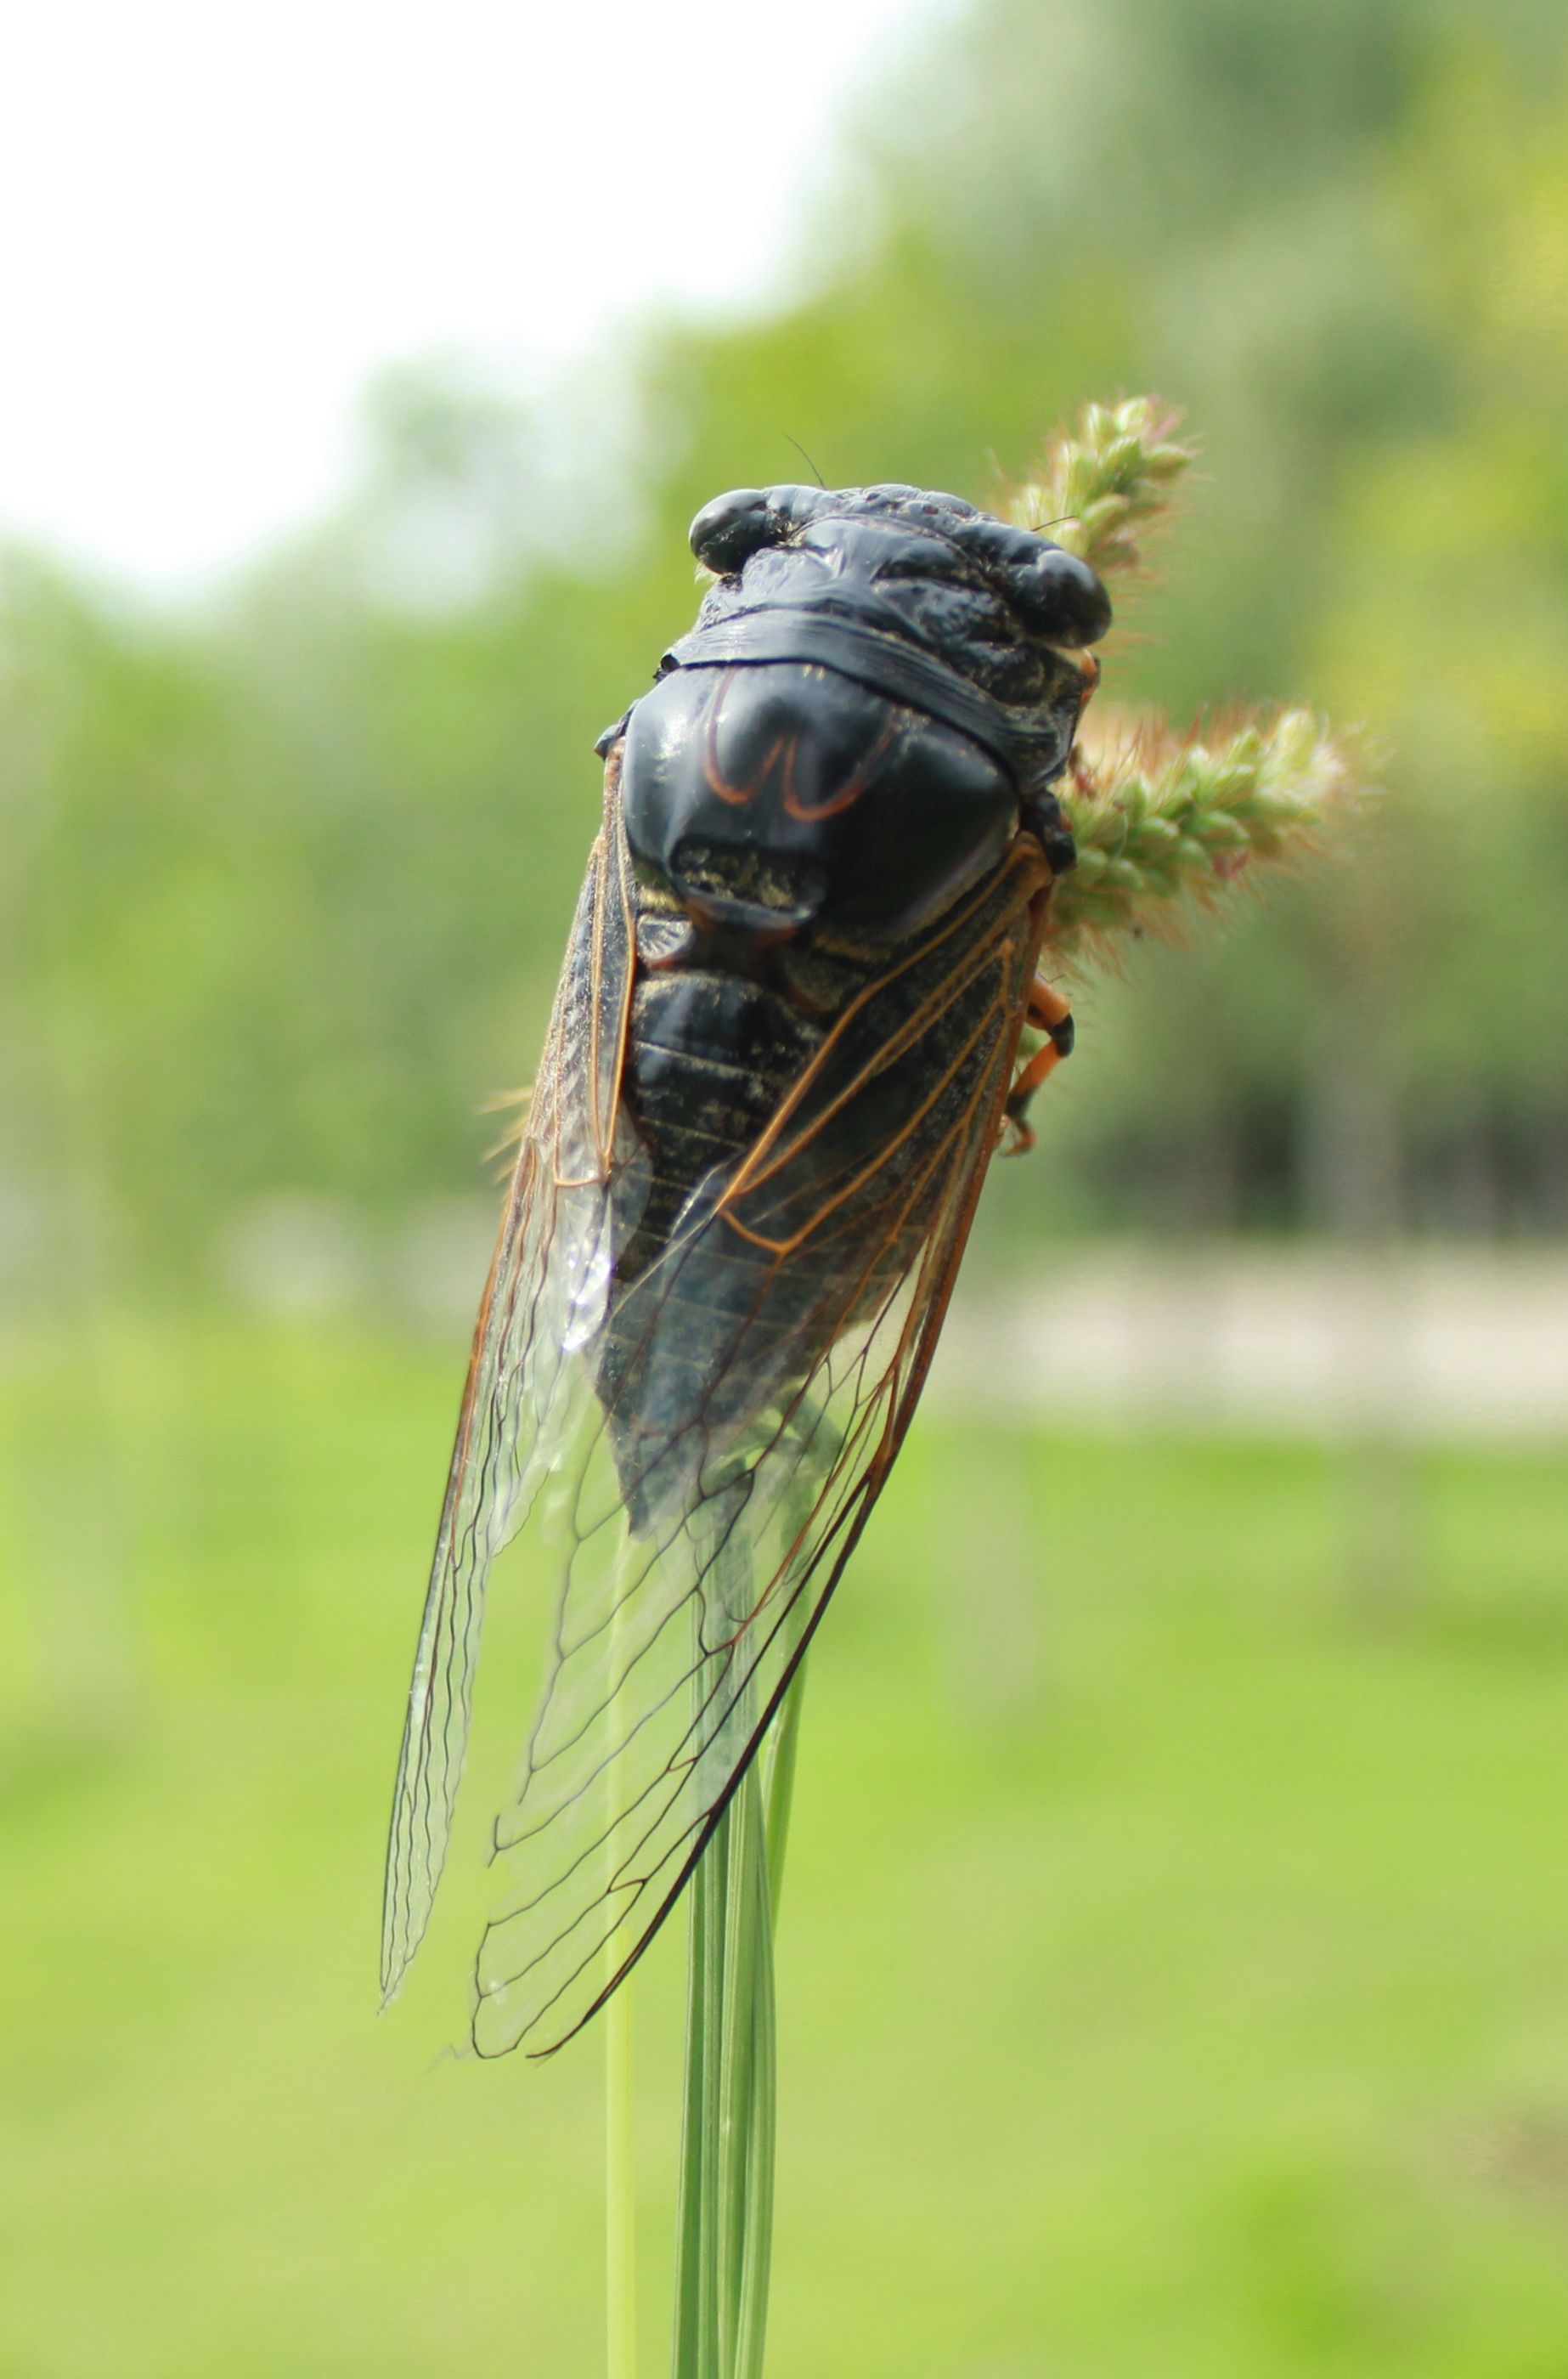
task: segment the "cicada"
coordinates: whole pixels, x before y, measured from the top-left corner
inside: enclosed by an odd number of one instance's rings
[[[425,1929],[444,1857],[463,1760],[487,1580],[496,1553],[536,1508],[561,1559],[548,1674],[515,1795],[493,1832],[504,1891],[476,1959],[474,2041],[480,2053],[549,2052],[583,2025],[629,1972],[674,1905],[768,1730],[888,1476],[920,1397],[991,1155],[1025,1137],[1024,1105],[1071,1035],[1067,1004],[1035,974],[1053,884],[1074,860],[1057,796],[1111,608],[1092,570],[1046,539],[944,493],[888,484],[838,491],[788,485],[721,494],[696,516],[690,541],[711,578],[694,630],[664,653],[651,687],[602,738],[604,802],[478,1319],[416,1660],[386,1873],[383,1986],[392,1993]]]

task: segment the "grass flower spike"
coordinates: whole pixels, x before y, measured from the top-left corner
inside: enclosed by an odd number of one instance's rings
[[[1207,906],[1261,863],[1289,863],[1321,850],[1324,827],[1353,806],[1360,792],[1357,753],[1309,709],[1293,709],[1179,736],[1161,721],[1108,716],[1089,725],[1062,802],[1078,849],[1077,865],[1055,888],[1047,939],[1052,955],[1069,964],[1102,954],[1113,940],[1179,929],[1184,907]]]
[[[1181,733],[1161,719],[1091,707],[1060,798],[1079,851],[1077,865],[1055,888],[1046,939],[1051,959],[1068,967],[1106,956],[1116,938],[1172,932],[1261,863],[1291,863],[1321,848],[1323,829],[1353,808],[1363,789],[1359,753],[1304,707],[1219,719]],[[1006,492],[999,509],[1019,525],[1040,526],[1116,586],[1144,568],[1149,544],[1169,522],[1180,482],[1195,459],[1196,448],[1178,435],[1181,416],[1156,395],[1086,405],[1075,427],[1054,435],[1030,476]]]
[[[1181,416],[1155,395],[1143,395],[1111,405],[1088,405],[1074,429],[1056,432],[1030,476],[1005,492],[997,510],[1016,525],[1043,529],[1059,544],[1112,581],[1140,567],[1145,538],[1169,517],[1175,488],[1195,459],[1196,448],[1176,437]]]

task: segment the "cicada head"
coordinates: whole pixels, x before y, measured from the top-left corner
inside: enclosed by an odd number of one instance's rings
[[[1079,658],[1106,634],[1113,615],[1106,590],[1092,567],[1040,534],[995,518],[952,494],[889,483],[836,491],[793,485],[732,490],[715,498],[697,515],[689,533],[697,558],[719,580],[705,602],[698,630],[757,610],[810,610],[900,638],[929,654],[1007,710],[1006,728],[1028,777],[1054,776],[1065,763],[1064,709],[1075,711],[1095,672]]]
[[[1111,625],[1111,603],[1104,585],[1091,566],[1040,534],[985,513],[954,495],[889,482],[865,489],[829,490],[793,485],[729,490],[707,502],[692,522],[689,539],[699,562],[719,578],[741,577],[754,556],[790,547],[826,560],[836,555],[842,577],[871,582],[902,577],[983,589],[1010,612],[1024,634],[1058,648],[1079,649],[1100,642]]]
[[[1110,604],[1094,572],[1042,536],[991,517],[954,495],[893,483],[841,491],[792,485],[730,490],[703,506],[689,533],[695,556],[714,575],[694,631],[667,653],[656,689],[634,706],[626,724],[622,799],[630,848],[649,879],[666,886],[706,937],[746,936],[762,947],[818,929],[890,941],[917,929],[996,864],[1021,823],[1035,833],[1054,871],[1072,863],[1072,847],[1052,789],[1066,764],[1094,665],[1085,655],[1110,625]]]

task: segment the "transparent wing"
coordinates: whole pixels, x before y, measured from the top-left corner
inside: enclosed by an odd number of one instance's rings
[[[558,1451],[544,1516],[562,1545],[562,1575],[549,1672],[515,1800],[495,1827],[494,1854],[506,1892],[477,1954],[474,2038],[480,2054],[549,2053],[592,2015],[639,1957],[678,1897],[779,1704],[892,1465],[928,1367],[1003,1106],[1038,939],[1044,874],[1035,844],[1022,838],[1002,873],[851,1005],[739,1170],[697,1190],[658,1262],[605,1305],[602,1326],[579,1359],[595,1383]]]
[[[578,1407],[591,1399],[578,1356],[602,1328],[612,1264],[610,1181],[640,1162],[620,1107],[620,1084],[631,988],[631,920],[614,765],[607,771],[605,824],[592,852],[477,1323],[415,1662],[390,1830],[383,1915],[382,1990],[391,1998],[424,1933],[444,1859],[464,1753],[487,1580],[493,1556],[525,1521],[540,1482],[574,1427]]]

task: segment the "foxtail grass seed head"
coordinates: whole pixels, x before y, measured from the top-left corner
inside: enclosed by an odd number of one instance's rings
[[[1055,541],[1108,578],[1129,574],[1140,566],[1147,540],[1171,513],[1177,483],[1195,459],[1196,448],[1177,437],[1181,415],[1154,394],[1145,394],[1110,405],[1092,404],[1084,408],[1075,428],[1055,432],[1027,478],[1006,491],[997,509],[1018,525],[1045,529]]]
[[[1050,951],[1062,962],[1091,960],[1116,936],[1180,932],[1184,908],[1207,907],[1260,863],[1290,863],[1321,849],[1324,829],[1353,809],[1364,791],[1359,755],[1309,709],[1297,708],[1178,735],[1161,720],[1104,714],[1090,727],[1062,791],[1063,807],[1077,846],[1078,864],[1055,886],[1048,931]]]

